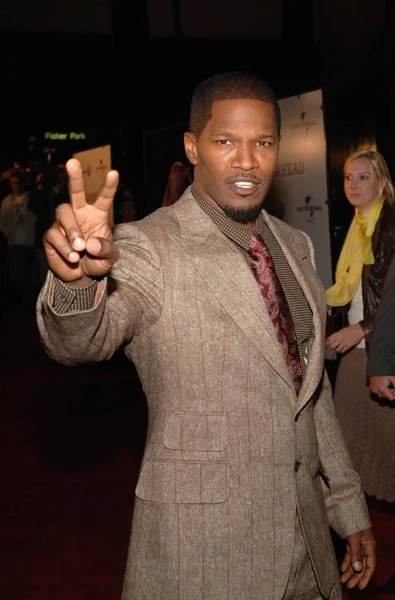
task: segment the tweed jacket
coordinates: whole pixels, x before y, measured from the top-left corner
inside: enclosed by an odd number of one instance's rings
[[[314,268],[312,244],[307,236],[263,212],[264,218],[278,241],[310,305],[313,316],[313,331],[308,347],[306,372],[298,398],[295,391],[260,291],[243,256],[196,203],[189,190],[171,207],[162,208],[140,221],[118,226],[115,236],[121,258],[112,269],[107,286],[101,282],[95,309],[58,316],[50,307],[52,281],[50,275],[38,299],[38,323],[44,345],[52,358],[69,365],[109,358],[117,347],[124,343],[127,356],[135,363],[147,398],[149,417],[146,444],[137,485],[131,536],[122,600],[280,600],[285,592],[293,555],[296,510],[300,516],[302,529],[323,596],[332,600],[340,600],[339,577],[330,534],[330,525],[341,537],[370,527],[370,523],[359,479],[352,467],[333,409],[330,385],[323,370],[326,305],[324,290]]]

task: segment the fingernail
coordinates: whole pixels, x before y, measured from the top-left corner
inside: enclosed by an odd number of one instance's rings
[[[96,254],[100,253],[101,249],[101,245],[100,240],[96,238],[92,238],[91,240],[90,238],[89,248],[89,252]]]
[[[68,256],[68,260],[71,262],[77,262],[80,258],[80,257],[79,253],[73,251],[71,252],[70,252]]]
[[[84,247],[84,242],[82,238],[78,237],[76,237],[73,242],[73,245],[76,250],[82,250]]]
[[[353,561],[353,569],[356,571],[361,571],[363,567],[363,565],[361,561]]]

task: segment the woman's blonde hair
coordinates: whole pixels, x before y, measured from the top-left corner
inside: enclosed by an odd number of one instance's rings
[[[394,204],[395,193],[391,178],[385,159],[379,152],[369,149],[362,149],[356,151],[349,155],[344,164],[344,170],[348,163],[358,158],[366,158],[370,163],[374,172],[382,186],[382,190],[381,193],[389,204]]]

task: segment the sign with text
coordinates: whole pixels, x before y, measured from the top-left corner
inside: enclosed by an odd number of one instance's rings
[[[44,134],[44,139],[47,140],[55,141],[78,140],[85,140],[88,138],[84,132],[56,132],[46,131]]]
[[[326,289],[332,284],[332,275],[328,202],[326,155],[326,143],[322,103],[322,92],[320,89],[311,92],[279,100],[282,118],[282,134],[277,168],[268,200],[268,205],[273,207],[272,213],[281,218],[286,222],[308,234],[313,241],[317,271]]]

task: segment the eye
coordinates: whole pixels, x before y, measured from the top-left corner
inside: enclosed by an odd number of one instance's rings
[[[361,177],[361,181],[362,180],[364,181],[369,179],[370,178],[366,175],[361,175],[360,179]]]
[[[271,147],[273,144],[273,142],[268,140],[261,140],[257,142],[257,146],[264,147]]]
[[[351,176],[347,174],[345,174],[344,177],[345,180],[349,181],[351,180]]]
[[[222,146],[230,145],[231,144],[230,140],[226,139],[220,139],[215,141],[216,144]]]

